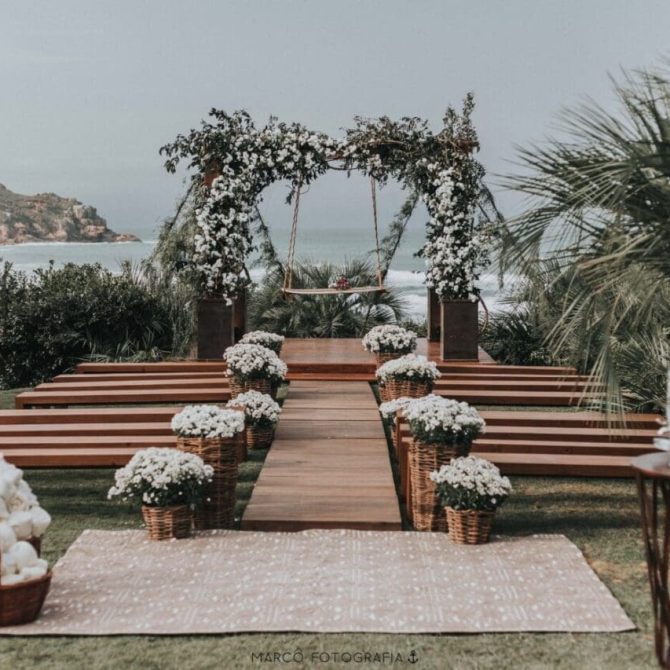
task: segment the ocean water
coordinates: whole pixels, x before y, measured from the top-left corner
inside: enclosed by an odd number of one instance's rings
[[[110,243],[33,243],[0,247],[0,259],[12,262],[15,268],[28,272],[48,266],[51,261],[58,266],[68,263],[90,263],[97,262],[113,271],[117,271],[122,261],[128,260],[135,263],[148,257],[154,249],[155,241]],[[371,234],[362,235],[360,230],[337,229],[339,230],[301,232],[295,253],[298,258],[313,261],[343,262],[347,258],[363,257],[375,247]],[[422,237],[415,234],[406,239],[396,255],[387,279],[388,284],[401,290],[409,314],[414,318],[423,319],[426,313],[426,293],[423,270],[424,266],[422,259],[416,258],[413,253],[421,246]],[[490,309],[495,308],[501,296],[496,277],[487,273],[481,278],[482,296]],[[285,255],[288,238],[285,230],[273,231],[273,240],[280,254]],[[255,281],[262,281],[262,270],[254,269],[251,274]]]

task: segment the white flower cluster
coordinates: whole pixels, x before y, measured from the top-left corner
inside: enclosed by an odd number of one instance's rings
[[[244,379],[269,379],[275,382],[280,382],[285,379],[287,372],[287,365],[278,357],[275,352],[261,345],[255,344],[245,344],[239,343],[226,349],[223,357],[227,364],[226,375]]]
[[[430,361],[424,356],[412,354],[408,354],[399,358],[388,361],[379,367],[376,372],[376,376],[379,382],[383,384],[389,379],[400,379],[420,382],[429,381],[433,381],[441,376],[436,364],[432,361]]]
[[[427,173],[427,180],[431,188],[422,194],[431,219],[427,226],[427,241],[421,251],[427,263],[426,284],[434,288],[441,298],[477,300],[478,290],[475,283],[479,276],[478,272],[485,258],[484,236],[475,231],[474,221],[477,193],[459,179],[453,167],[445,168],[440,164],[423,159],[420,163]]]
[[[192,405],[186,407],[172,418],[171,427],[174,433],[181,437],[204,438],[229,438],[245,429],[244,413],[230,409],[222,409],[214,405]]]
[[[437,484],[444,503],[457,509],[494,510],[507,498],[512,491],[512,487],[509,479],[501,474],[499,468],[485,459],[469,456],[453,459],[450,464],[442,466],[439,471],[431,472],[430,479]]]
[[[387,420],[393,418],[399,410],[404,410],[413,400],[412,398],[403,396],[380,404],[378,409],[383,418]]]
[[[228,403],[229,406],[237,406],[244,407],[244,412],[248,424],[252,426],[273,426],[277,424],[281,411],[279,404],[273,400],[271,396],[259,392],[254,390],[250,390],[237,396]]]
[[[231,168],[225,167],[222,175],[215,179],[202,206],[196,210],[196,230],[194,238],[194,263],[201,277],[204,290],[209,295],[221,295],[230,306],[234,297],[251,283],[244,273],[246,258],[252,247],[252,242],[249,232],[249,220],[254,201],[250,198],[251,186],[244,176],[238,176]]]
[[[484,420],[474,407],[465,402],[461,402],[432,394],[418,398],[407,404],[403,409],[404,416],[409,423],[413,435],[419,439],[428,442],[458,442],[465,443],[470,442],[485,430],[486,425]]]
[[[339,143],[324,134],[310,131],[298,124],[277,124],[274,118],[259,132],[245,112],[237,112],[232,115],[217,113],[218,126],[207,125],[205,130],[193,133],[190,139],[181,138],[178,143],[186,142],[190,153],[198,155],[203,146],[214,142],[228,148],[216,157],[220,174],[205,194],[204,202],[196,209],[195,265],[200,274],[203,288],[208,295],[221,295],[229,304],[250,283],[245,268],[246,257],[253,247],[249,227],[252,213],[264,188],[277,180],[288,179],[294,184],[306,183],[328,169],[327,158],[338,151]]]
[[[278,353],[285,339],[284,336],[270,332],[259,330],[247,332],[240,340],[240,343],[245,344],[259,344]]]
[[[151,506],[165,506],[175,504],[190,504],[194,502],[194,493],[213,477],[213,466],[206,465],[199,456],[175,449],[151,447],[137,452],[125,467],[118,469],[115,474],[115,485],[108,491],[108,498],[121,497],[124,501],[138,496],[143,504]]]
[[[396,325],[380,325],[372,328],[363,338],[362,343],[365,350],[374,353],[399,353],[404,354],[412,352],[416,347],[416,333]]]
[[[51,517],[39,504],[37,499],[24,479],[22,471],[7,462],[0,455],[0,554],[0,584],[9,585],[42,577],[48,570],[48,562],[38,558],[36,550],[26,539],[41,537],[51,523]]]

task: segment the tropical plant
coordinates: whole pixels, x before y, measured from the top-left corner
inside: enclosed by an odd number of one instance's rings
[[[643,71],[628,75],[613,86],[621,108],[614,114],[591,102],[563,114],[563,129],[567,137],[521,151],[523,174],[507,178],[507,185],[528,195],[531,207],[510,223],[503,237],[502,260],[504,269],[513,264],[532,276],[543,258],[549,258],[557,265],[556,281],[566,287],[558,304],[558,317],[548,330],[547,347],[560,351],[567,347],[584,370],[592,375],[593,384],[608,389],[602,406],[609,411],[653,405],[658,398],[658,382],[668,364],[668,318],[670,311],[670,224],[670,81],[665,71]]]
[[[193,329],[193,319],[189,288],[170,281],[148,266],[136,269],[125,263],[120,274],[114,274],[98,265],[82,265],[68,264],[61,268],[51,266],[29,275],[13,269],[12,264],[6,263],[0,271],[0,386],[11,387],[33,385],[68,369],[83,359],[91,358],[107,360],[154,360],[170,356],[180,356],[188,353]]]
[[[284,267],[269,268],[260,286],[253,291],[250,303],[249,320],[251,327],[283,334],[289,337],[361,337],[373,326],[398,322],[404,315],[404,302],[399,291],[390,289],[382,293],[307,295],[296,297],[287,297],[282,291],[284,276]],[[302,262],[293,267],[293,287],[298,288],[323,288],[335,276],[346,275],[353,285],[367,285],[376,283],[375,273],[369,262],[361,260],[351,260],[340,266],[327,263],[317,264]]]

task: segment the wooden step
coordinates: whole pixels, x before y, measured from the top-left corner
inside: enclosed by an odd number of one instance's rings
[[[205,372],[197,371],[190,372],[155,372],[135,373],[131,372],[127,373],[88,373],[84,374],[76,373],[56,375],[51,382],[60,384],[67,383],[74,383],[102,381],[129,381],[142,379],[149,380],[194,379],[220,379],[226,375],[224,371]]]
[[[22,393],[16,396],[15,405],[18,409],[38,406],[114,404],[163,403],[177,402],[181,403],[204,402],[221,402],[230,399],[230,390],[228,386],[221,386],[203,389],[145,390],[112,390],[90,391],[30,391]]]
[[[506,454],[491,452],[483,452],[476,455],[491,461],[497,465],[503,474],[512,475],[541,476],[610,477],[632,477],[631,457],[627,456],[567,455],[547,454]]]
[[[131,448],[137,450],[153,446],[166,447],[173,447],[176,443],[176,436],[171,434],[165,435],[123,435],[45,435],[13,437],[0,437],[0,451],[10,454],[14,448],[32,448],[42,451],[64,447],[68,447],[72,449],[99,449],[103,451],[108,448]]]
[[[546,366],[524,366],[488,364],[484,365],[473,363],[452,363],[454,362],[443,363],[438,361],[437,364],[439,370],[443,373],[461,373],[466,374],[473,373],[491,375],[520,374],[537,375],[577,375],[576,369],[572,367]]]
[[[136,451],[135,448],[80,449],[66,447],[46,450],[19,448],[5,452],[0,451],[7,461],[21,468],[100,468],[122,467],[130,460]]]
[[[581,401],[585,401],[591,396],[565,391],[523,391],[467,390],[452,388],[439,388],[434,391],[438,395],[472,404],[530,406],[577,406]]]
[[[493,378],[472,380],[468,379],[460,379],[456,380],[450,379],[439,379],[434,383],[435,392],[439,393],[448,389],[461,390],[505,391],[550,392],[564,391],[581,394],[588,386],[583,382],[576,381],[544,380],[537,381],[531,380],[512,380]]]
[[[473,453],[487,452],[494,453],[537,454],[568,454],[585,455],[589,454],[605,456],[634,456],[657,451],[651,443],[614,443],[610,442],[576,441],[567,442],[546,440],[508,440],[486,439],[482,438],[475,441],[472,449]]]
[[[65,392],[107,390],[178,389],[217,388],[230,386],[228,378],[221,375],[217,378],[209,378],[195,379],[191,378],[171,379],[145,379],[143,375],[137,375],[137,379],[127,380],[87,381],[66,383],[62,382],[49,382],[38,385],[33,391],[38,392]]]
[[[222,360],[191,360],[186,361],[139,362],[135,363],[127,362],[113,363],[81,363],[76,366],[75,373],[134,373],[177,372],[224,372],[227,364]]]
[[[105,424],[135,422],[139,423],[148,422],[169,422],[172,416],[183,408],[183,405],[114,408],[108,407],[61,409],[0,410],[0,425],[66,424],[87,423],[99,422]]]

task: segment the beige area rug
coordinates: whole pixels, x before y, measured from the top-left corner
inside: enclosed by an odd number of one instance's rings
[[[55,635],[178,634],[271,631],[428,633],[470,633],[516,631],[612,632],[635,628],[617,601],[589,567],[577,547],[563,536],[551,535],[499,539],[481,547],[452,545],[444,534],[337,530],[313,530],[296,533],[210,531],[188,540],[152,543],[142,531],[86,531],[77,539],[57,565],[51,591],[40,619],[34,624],[0,630],[2,634]]]

